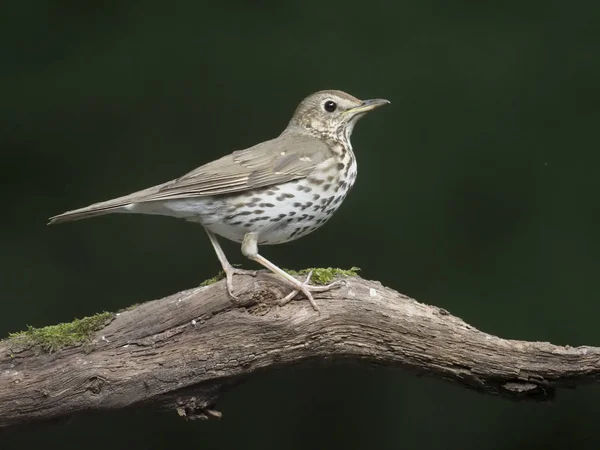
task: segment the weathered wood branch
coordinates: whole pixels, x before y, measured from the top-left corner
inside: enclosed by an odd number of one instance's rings
[[[280,308],[272,301],[288,291],[267,274],[261,273],[257,277],[237,276],[236,287],[246,291],[239,303],[233,303],[226,294],[224,280],[207,287],[192,289],[140,305],[117,315],[92,336],[88,344],[67,348],[48,354],[33,346],[22,347],[14,338],[0,342],[0,427],[65,416],[86,410],[108,410],[149,403],[175,409],[182,415],[193,418],[220,415],[213,409],[218,395],[246,377],[259,371],[312,361],[331,363],[355,362],[400,368],[449,380],[482,393],[523,400],[545,400],[554,398],[556,389],[600,381],[600,348],[557,346],[548,343],[508,340],[483,333],[442,309],[420,303],[378,283],[355,277],[347,279],[344,286],[315,297],[321,308],[321,315],[314,312],[306,300],[298,300]]]

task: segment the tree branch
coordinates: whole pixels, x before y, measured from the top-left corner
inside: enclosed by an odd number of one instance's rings
[[[399,368],[452,381],[482,393],[524,400],[545,400],[553,398],[557,388],[596,382],[600,379],[600,348],[557,346],[548,343],[507,340],[483,333],[442,309],[422,304],[376,282],[355,277],[347,278],[344,287],[316,296],[322,314],[315,313],[306,300],[294,301],[284,307],[277,307],[273,301],[288,292],[270,275],[262,272],[256,277],[236,276],[236,288],[246,292],[237,304],[227,297],[224,281],[145,303],[113,316],[86,344],[69,347],[47,354],[37,345],[24,345],[21,339],[0,341],[0,427],[61,417],[86,410],[108,410],[149,403],[175,409],[188,419],[221,415],[213,409],[220,394],[248,376],[262,370],[315,361],[330,363],[353,362]]]

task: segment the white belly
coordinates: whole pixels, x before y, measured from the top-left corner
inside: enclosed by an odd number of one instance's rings
[[[315,230],[326,222],[339,207],[353,184],[357,173],[355,159],[346,173],[336,173],[335,179],[331,180],[330,172],[312,174],[309,178],[293,181],[274,187],[273,186],[236,194],[161,201],[129,205],[128,211],[147,214],[167,215],[199,223],[214,233],[235,242],[242,242],[245,234],[249,232],[259,233],[258,244],[263,245],[279,244],[297,239]],[[313,180],[323,180],[319,184]]]

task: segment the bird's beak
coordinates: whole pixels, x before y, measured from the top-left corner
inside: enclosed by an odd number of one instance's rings
[[[367,112],[372,110],[376,108],[390,103],[390,101],[383,99],[369,99],[361,102],[359,106],[349,109],[344,113],[354,115],[361,113]]]

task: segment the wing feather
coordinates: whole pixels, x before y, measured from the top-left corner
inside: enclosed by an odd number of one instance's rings
[[[229,194],[269,186],[307,177],[316,167],[334,156],[327,144],[310,135],[288,130],[274,139],[243,150],[239,150],[196,169],[174,180],[120,197],[61,214],[50,219],[51,223],[96,216],[109,213],[129,204],[215,195]]]
[[[173,199],[234,193],[281,183],[308,176],[319,164],[334,156],[327,145],[314,137],[296,133],[285,133],[277,138],[257,145],[245,150],[238,151],[200,167],[177,179],[163,185],[154,193],[140,197],[136,202],[143,202],[167,199]]]

